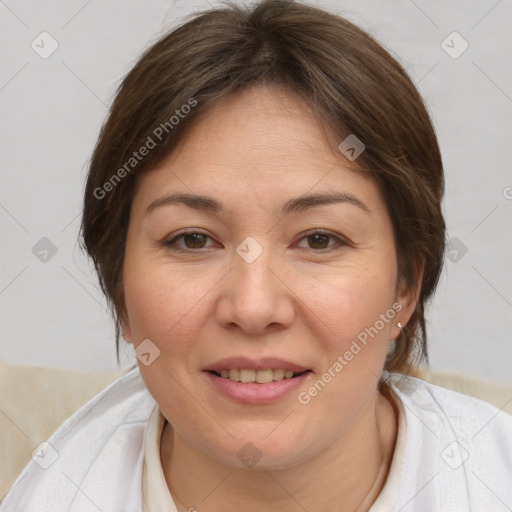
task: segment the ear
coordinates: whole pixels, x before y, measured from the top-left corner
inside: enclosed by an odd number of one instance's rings
[[[422,259],[416,274],[416,289],[412,289],[407,290],[401,285],[398,291],[395,302],[396,303],[400,304],[400,309],[396,309],[398,312],[394,320],[392,331],[392,339],[396,339],[401,331],[408,322],[416,307],[421,289],[425,265],[425,261]],[[399,322],[401,324],[401,328],[397,326]]]
[[[122,332],[123,337],[128,343],[132,343],[133,345],[133,339],[131,327],[128,319],[126,317],[121,320]]]

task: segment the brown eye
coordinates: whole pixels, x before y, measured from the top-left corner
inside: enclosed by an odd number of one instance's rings
[[[310,235],[306,238],[308,239],[310,243],[309,244],[311,248],[319,249],[323,249],[328,248],[328,244],[330,236],[323,234],[313,234],[315,235]]]
[[[335,249],[335,248],[347,245],[347,242],[339,237],[327,232],[320,231],[316,231],[306,235],[300,240],[307,240],[307,247],[302,246],[302,248],[313,249],[318,251]],[[334,240],[334,243],[329,244],[329,240]]]
[[[178,251],[184,251],[197,249],[201,249],[205,248],[206,241],[210,238],[206,235],[202,233],[198,232],[191,232],[193,231],[183,233],[171,239],[164,242],[163,245],[173,250]],[[178,244],[179,241],[183,241],[185,246]]]
[[[194,233],[190,234],[187,234],[183,235],[183,239],[187,248],[202,248],[204,244],[206,238],[204,234],[198,233]]]

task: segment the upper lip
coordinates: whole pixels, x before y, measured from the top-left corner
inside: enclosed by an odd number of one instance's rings
[[[206,371],[217,371],[235,369],[251,369],[255,370],[278,369],[290,370],[298,373],[308,370],[308,368],[298,364],[278,358],[272,357],[266,357],[257,359],[253,359],[243,356],[221,359],[203,368]]]

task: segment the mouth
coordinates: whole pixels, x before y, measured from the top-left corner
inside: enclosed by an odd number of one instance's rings
[[[307,370],[296,372],[288,369],[278,368],[272,368],[259,370],[240,368],[233,368],[229,369],[223,369],[219,371],[215,370],[207,370],[207,372],[221,378],[245,384],[255,383],[260,384],[264,384],[297,378],[307,373],[311,373],[311,370]]]
[[[307,386],[310,378],[313,374],[312,370],[293,371],[289,369],[273,368],[258,370],[243,368],[232,368],[220,370],[202,370],[215,397],[219,395],[235,403],[256,406],[275,403],[282,399],[290,399],[302,387]]]
[[[284,397],[289,398],[299,387],[307,385],[310,377],[314,373],[312,369],[292,361],[276,357],[252,358],[240,355],[219,360],[202,368],[203,374],[208,378],[210,388],[216,395],[220,395],[234,402],[251,405],[268,404],[273,403]]]

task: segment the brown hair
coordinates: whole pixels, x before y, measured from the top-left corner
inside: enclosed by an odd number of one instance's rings
[[[402,66],[372,37],[342,17],[292,1],[265,0],[252,7],[244,7],[229,3],[224,7],[202,12],[167,34],[146,50],[121,83],[92,155],[85,191],[81,232],[83,246],[92,259],[116,322],[116,344],[118,361],[122,318],[126,318],[122,271],[126,237],[136,175],[151,168],[168,155],[207,108],[231,92],[264,84],[284,87],[301,95],[324,122],[328,132],[337,145],[351,133],[364,143],[365,151],[357,158],[357,168],[374,179],[383,194],[394,228],[400,286],[419,293],[417,307],[388,354],[385,370],[410,374],[414,364],[427,356],[425,307],[437,284],[442,267],[445,244],[445,224],[441,209],[444,181],[441,156],[432,122],[421,97]],[[424,262],[425,266],[420,290],[415,287],[417,274]]]

